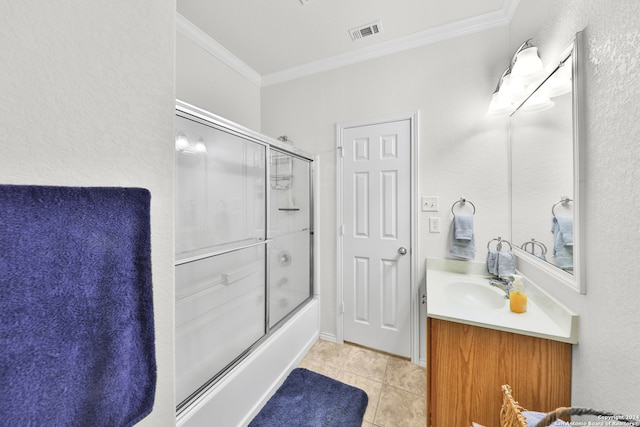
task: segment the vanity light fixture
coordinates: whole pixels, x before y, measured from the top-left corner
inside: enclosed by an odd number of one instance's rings
[[[512,79],[518,80],[522,84],[526,85],[537,81],[544,77],[544,68],[541,60],[538,54],[538,48],[531,43],[532,38],[526,41],[517,49],[511,64],[511,73]]]
[[[523,101],[526,96],[528,87],[540,83],[545,74],[542,62],[538,55],[537,47],[531,43],[531,38],[520,45],[514,54],[511,60],[510,65],[503,73],[494,92],[487,114],[491,116],[503,116],[508,115]],[[553,104],[548,107],[549,109]]]
[[[538,112],[546,110],[551,108],[556,104],[545,93],[538,91],[533,94],[521,108],[522,112]]]
[[[512,111],[512,103],[509,96],[506,95],[507,90],[505,89],[501,90],[504,85],[505,87],[508,83],[505,82],[505,76],[508,76],[510,70],[505,70],[500,78],[500,79],[492,96],[492,99],[487,114],[491,116],[500,116],[508,114]]]

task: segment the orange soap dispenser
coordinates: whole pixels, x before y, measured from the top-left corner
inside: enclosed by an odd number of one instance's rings
[[[510,300],[510,310],[515,313],[523,313],[527,311],[527,296],[524,291],[524,286],[522,281],[522,277],[518,275],[514,275],[514,280],[512,285],[512,289],[509,296]]]

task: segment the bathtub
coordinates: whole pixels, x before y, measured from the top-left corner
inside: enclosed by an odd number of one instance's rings
[[[253,349],[250,354],[229,372],[209,390],[180,414],[177,418],[176,425],[180,427],[245,426],[249,423],[271,396],[284,381],[289,373],[295,368],[318,338],[319,334],[319,301],[313,298],[301,306],[291,317],[286,319],[279,327]]]

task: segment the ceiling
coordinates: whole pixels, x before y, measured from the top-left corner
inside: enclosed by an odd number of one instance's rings
[[[202,44],[208,44],[255,79],[265,83],[272,83],[323,69],[327,69],[366,59],[497,26],[508,24],[519,0],[211,0],[177,0],[178,30]],[[379,33],[353,41],[349,29],[380,20],[381,29]]]

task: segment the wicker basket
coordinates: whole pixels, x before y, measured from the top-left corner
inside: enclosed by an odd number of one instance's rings
[[[525,418],[522,414],[523,411],[527,411],[512,397],[511,389],[509,385],[502,385],[503,398],[503,402],[500,413],[500,427],[527,427],[527,423]]]
[[[547,414],[546,417],[539,421],[535,427],[545,427],[549,426],[557,420],[562,418],[567,419],[572,415],[591,415],[604,416],[609,421],[615,421],[637,427],[640,427],[640,421],[636,419],[630,419],[622,415],[617,415],[612,413],[586,408],[577,408],[559,408]],[[503,402],[500,413],[500,419],[501,427],[533,427],[528,425],[526,420],[522,412],[526,411],[512,396],[510,385],[502,385],[503,398]]]
[[[629,425],[637,427],[640,427],[640,421],[636,419],[631,419],[625,416],[603,411],[596,410],[588,408],[570,407],[572,408],[565,407],[567,408],[559,408],[547,414],[547,416],[538,423],[536,427],[546,427],[552,424],[556,420],[562,418],[567,418],[573,415],[596,415],[604,418],[603,425]],[[608,424],[614,422],[617,424]]]

